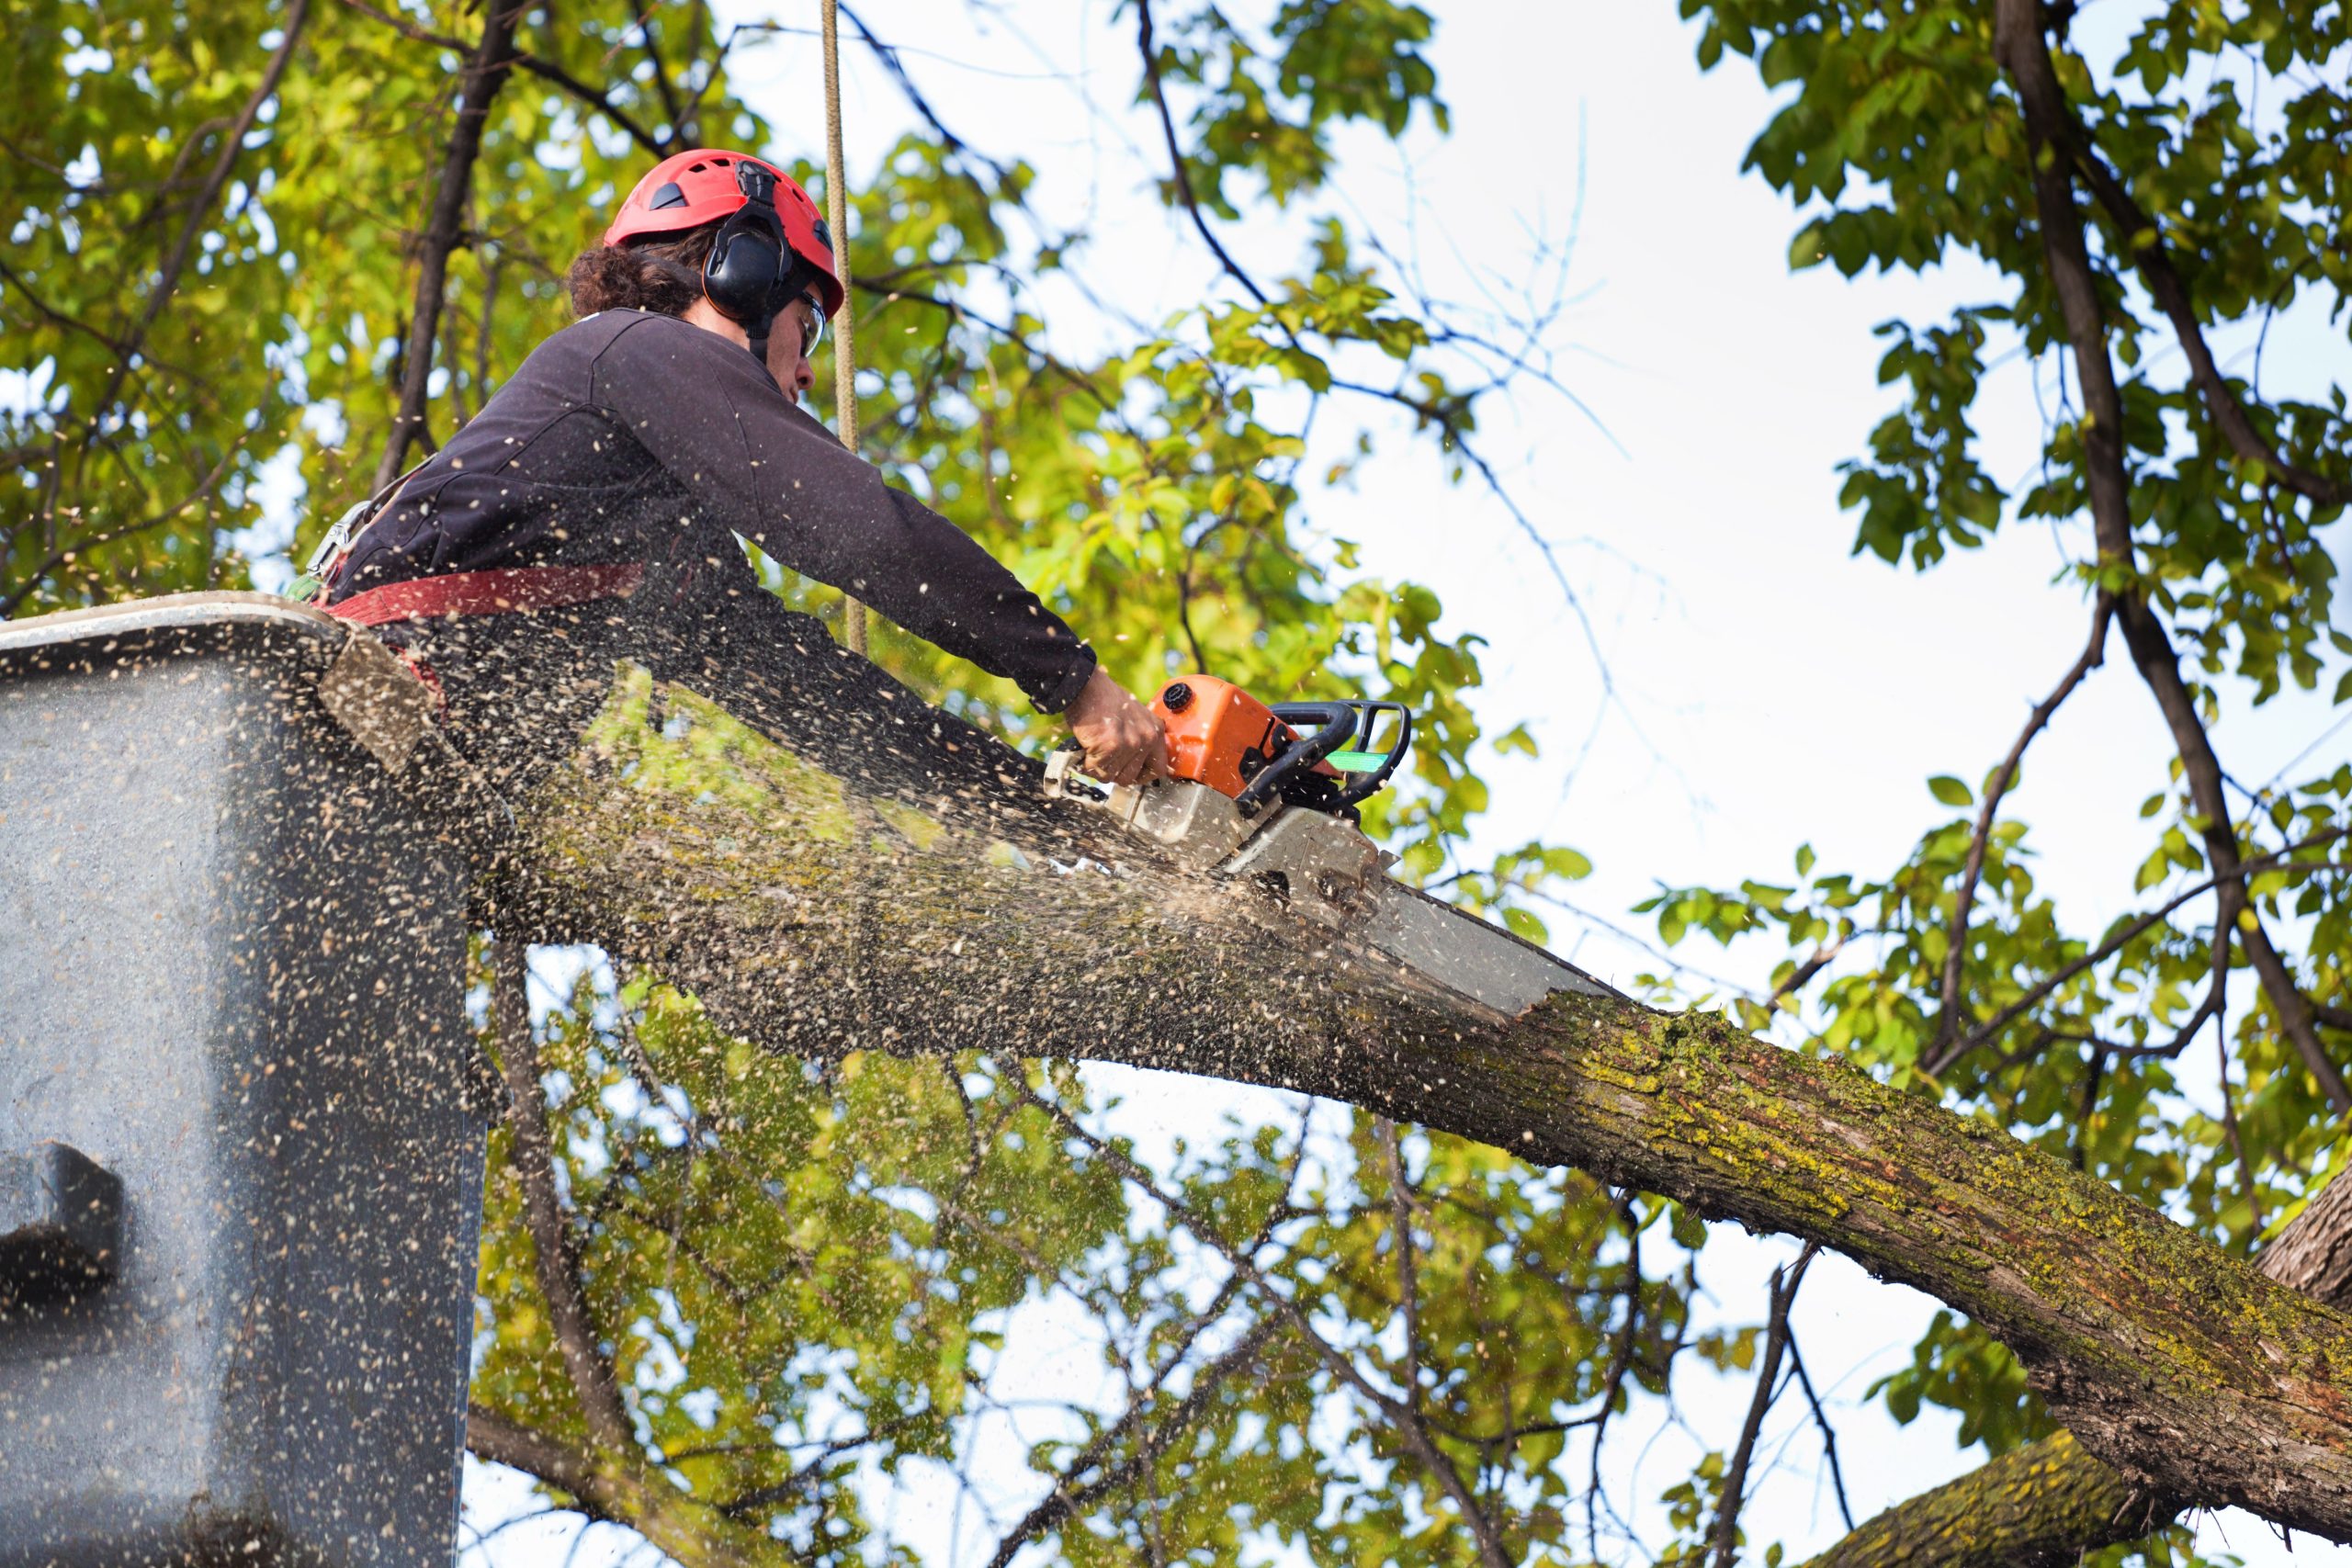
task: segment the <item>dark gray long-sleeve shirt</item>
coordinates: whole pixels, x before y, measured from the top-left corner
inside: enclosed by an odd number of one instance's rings
[[[962,531],[884,479],[782,394],[773,378],[739,345],[673,317],[624,310],[593,316],[550,336],[358,537],[331,600],[425,576],[514,567],[675,560],[732,529],[796,571],[847,591],[941,649],[1018,682],[1041,712],[1058,712],[1073,700],[1094,669],[1094,655],[1057,615]],[[753,575],[731,547],[710,556],[715,570]]]

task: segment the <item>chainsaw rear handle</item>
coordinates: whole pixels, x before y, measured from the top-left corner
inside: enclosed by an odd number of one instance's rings
[[[1355,775],[1357,781],[1338,792],[1337,805],[1355,806],[1384,787],[1410,750],[1414,728],[1413,710],[1400,702],[1350,698],[1341,705],[1355,711],[1360,725],[1353,738],[1355,749],[1368,751],[1380,714],[1393,711],[1399,718],[1397,734],[1375,771]],[[1273,711],[1289,722],[1288,705],[1277,705]],[[1330,705],[1316,704],[1298,706],[1326,707]]]
[[[1265,765],[1235,799],[1241,815],[1248,819],[1293,782],[1303,783],[1317,765],[1352,741],[1367,746],[1380,713],[1390,710],[1399,715],[1399,733],[1376,771],[1331,786],[1329,794],[1312,803],[1319,809],[1344,808],[1363,801],[1384,785],[1408,750],[1412,732],[1412,714],[1403,705],[1392,702],[1350,699],[1272,705],[1272,711],[1283,724],[1295,727],[1316,726],[1314,730]]]

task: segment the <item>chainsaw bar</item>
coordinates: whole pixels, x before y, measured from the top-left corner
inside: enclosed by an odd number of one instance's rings
[[[1506,1017],[1516,1017],[1556,990],[1615,998],[1615,990],[1546,951],[1387,875],[1394,860],[1343,818],[1306,807],[1281,806],[1247,817],[1230,795],[1182,778],[1137,786],[1101,784],[1078,773],[1080,753],[1058,750],[1046,762],[1046,793],[1106,814],[1187,873],[1223,881],[1278,909],[1317,924],[1367,956],[1395,964],[1444,992]]]

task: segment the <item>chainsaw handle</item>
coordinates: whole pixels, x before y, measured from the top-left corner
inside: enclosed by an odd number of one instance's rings
[[[1360,728],[1354,735],[1357,748],[1368,750],[1379,714],[1392,711],[1399,716],[1399,729],[1396,739],[1378,770],[1359,776],[1339,793],[1338,801],[1341,806],[1351,806],[1365,800],[1384,786],[1409,751],[1414,731],[1414,712],[1403,703],[1383,700],[1357,700],[1347,705],[1360,716]]]
[[[1268,763],[1234,799],[1243,818],[1252,818],[1269,800],[1274,798],[1286,781],[1311,769],[1354,737],[1358,722],[1354,705],[1345,702],[1306,702],[1273,705],[1272,712],[1285,724],[1317,724],[1317,730]]]

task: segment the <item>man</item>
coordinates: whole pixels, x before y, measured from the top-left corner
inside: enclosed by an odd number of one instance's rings
[[[572,626],[593,623],[613,599],[635,598],[629,615],[667,615],[684,645],[742,646],[741,617],[773,608],[732,536],[750,538],[787,567],[858,596],[914,634],[1021,685],[1039,712],[1064,714],[1095,775],[1125,784],[1168,773],[1166,738],[1157,719],[1104,673],[1072,630],[968,537],[847,451],[797,403],[813,378],[808,357],[842,299],[829,233],[806,191],[773,165],[737,152],[695,151],[662,161],[632,189],[598,247],[579,257],[568,276],[578,321],[548,338],[447,445],[398,484],[326,567],[329,611],[377,627],[424,666],[481,664],[487,648],[509,652],[509,632],[467,637],[469,622],[558,613]]]

